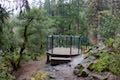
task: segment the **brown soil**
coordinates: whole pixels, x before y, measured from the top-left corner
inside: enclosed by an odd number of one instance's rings
[[[46,62],[46,57],[45,56],[41,56],[43,57],[38,61],[30,61],[23,64],[22,65],[18,70],[13,73],[14,76],[15,74],[16,80],[30,80],[30,79],[34,74],[40,70],[43,70],[44,67]]]

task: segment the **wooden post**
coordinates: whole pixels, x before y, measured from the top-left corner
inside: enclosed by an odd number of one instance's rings
[[[47,65],[50,61],[50,57],[47,53],[47,59],[46,63]]]
[[[56,40],[56,47],[59,47],[59,42],[58,41],[59,37],[57,35]]]
[[[79,52],[81,43],[80,36],[78,38],[78,54],[81,53]]]
[[[52,40],[52,55],[53,53],[54,43],[54,39],[53,34],[51,38]]]
[[[49,38],[47,35],[47,45],[46,43],[47,52],[49,49],[49,40],[48,42]]]
[[[60,44],[60,34],[58,38],[59,40],[59,47],[61,47]]]
[[[67,35],[66,37],[66,49],[67,47]]]
[[[72,36],[70,36],[70,57],[72,53]]]
[[[76,38],[74,35],[74,48],[76,48],[75,38]]]

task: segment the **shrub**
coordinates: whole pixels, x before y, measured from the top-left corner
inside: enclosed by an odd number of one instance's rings
[[[113,54],[113,55],[110,60],[109,63],[109,70],[113,73],[119,76],[120,76],[120,54]]]
[[[111,55],[108,53],[102,53],[101,55],[100,53],[100,58],[96,61],[97,62],[89,66],[90,70],[97,71],[95,72],[100,72],[108,70],[109,60]]]
[[[0,69],[0,80],[15,80],[15,78],[5,69]]]
[[[15,79],[11,74],[11,70],[12,70],[10,66],[6,61],[4,55],[0,55],[0,80],[15,80]]]
[[[99,59],[97,59],[96,63],[91,64],[88,69],[91,70],[92,70],[99,73],[99,72],[108,71],[108,70],[113,73],[113,74],[118,75],[120,76],[120,54],[115,53],[111,52],[111,53],[104,52],[101,54],[100,55]]]
[[[48,74],[44,72],[40,71],[36,73],[34,77],[31,78],[31,80],[48,80]]]

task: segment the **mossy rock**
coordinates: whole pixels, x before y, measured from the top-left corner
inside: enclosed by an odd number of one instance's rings
[[[74,72],[73,73],[78,77],[87,77],[88,75],[84,70],[84,66],[83,68],[82,64],[78,64],[75,68]]]
[[[75,69],[74,72],[74,74],[78,77],[87,77],[88,75],[89,74],[84,71],[79,71],[79,69]]]
[[[89,54],[97,59],[101,58],[100,57],[100,54],[102,54],[98,52],[96,53],[91,53]]]
[[[84,68],[82,65],[83,64],[79,64],[75,67],[74,74],[76,75],[81,74]]]
[[[89,74],[85,72],[87,71],[82,71],[81,77],[82,76],[83,77],[87,77],[88,75]]]
[[[93,63],[89,64],[89,65],[87,69],[91,71],[95,70],[91,67],[95,64]]]
[[[82,64],[79,64],[74,68],[77,69],[83,70],[84,68]]]
[[[79,69],[75,69],[73,72],[74,75],[78,75],[79,73]]]

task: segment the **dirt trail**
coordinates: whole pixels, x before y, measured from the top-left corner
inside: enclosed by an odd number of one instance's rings
[[[16,79],[17,80],[30,80],[30,79],[37,71],[42,70],[44,69],[42,68],[44,68],[46,64],[45,65],[46,59],[43,55],[43,58],[39,60],[41,61],[30,61],[25,63],[20,67],[22,68],[19,68],[16,72],[12,73],[15,75]]]
[[[51,78],[51,80],[84,80],[84,79],[80,77],[81,78],[78,78],[74,75],[73,74],[74,67],[83,60],[83,56],[79,56],[74,58],[73,57],[72,62],[65,64],[54,66],[48,65],[50,64],[45,64],[46,60],[46,57],[43,58],[39,61],[30,61],[22,65],[20,69],[17,69],[19,70],[15,72],[16,80],[30,80],[30,79],[34,74],[40,70],[46,71],[50,76]]]
[[[53,66],[47,65],[45,68],[46,72],[47,71],[51,78],[51,80],[86,80],[84,78],[80,77],[79,78],[74,75],[73,72],[73,71],[75,67],[76,66],[81,62],[82,62],[85,56],[78,56],[71,59],[73,60],[69,63],[59,65],[55,66]]]

